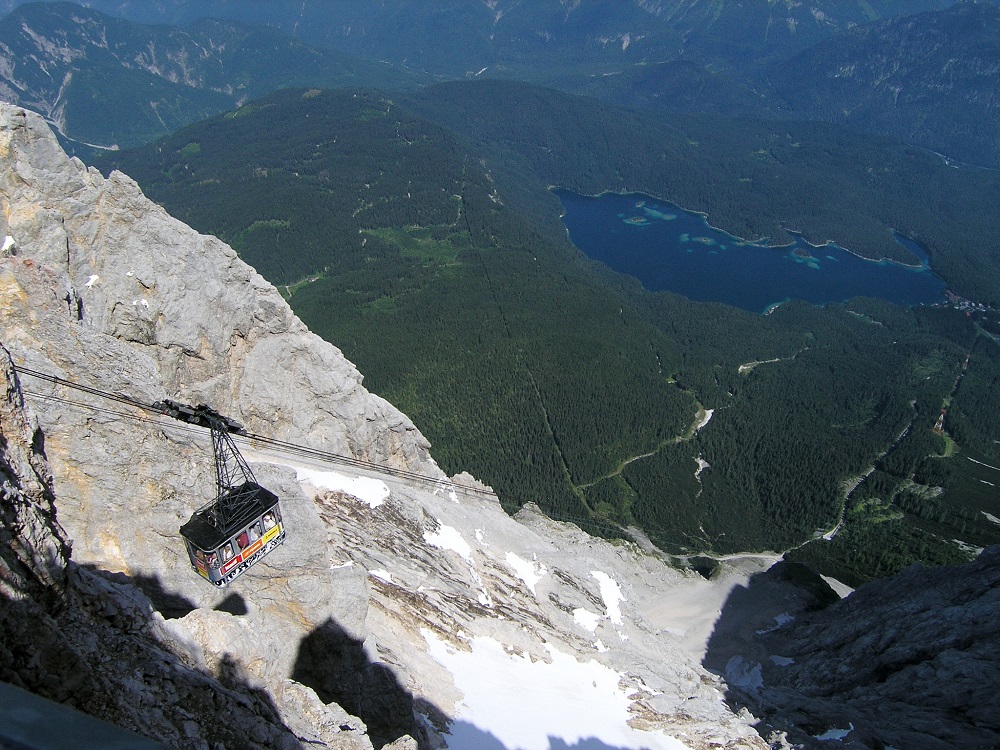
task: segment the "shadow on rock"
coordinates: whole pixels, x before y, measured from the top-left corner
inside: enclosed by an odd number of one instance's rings
[[[301,641],[291,679],[311,687],[324,703],[336,703],[349,713],[357,716],[366,723],[373,746],[378,749],[405,735],[415,738],[421,750],[428,747],[425,735],[415,718],[413,696],[399,683],[391,669],[385,665],[370,661],[361,641],[353,637],[332,620],[329,619]]]
[[[232,592],[221,602],[214,607],[214,610],[228,613],[237,616],[248,615],[249,609],[245,600],[239,593]]]
[[[628,748],[609,745],[601,740],[593,737],[582,739],[572,745],[567,744],[563,739],[549,736],[549,750],[628,750]]]
[[[750,659],[761,655],[757,636],[774,631],[791,622],[802,613],[819,610],[839,601],[839,597],[823,579],[803,564],[780,561],[765,572],[754,574],[745,586],[736,586],[729,595],[707,645],[703,666],[720,676],[726,676],[728,664],[731,672],[736,659]]]
[[[177,619],[183,617],[198,608],[198,605],[180,593],[170,591],[164,587],[159,577],[137,574],[132,577],[132,582],[139,587],[149,600],[155,609],[162,614],[165,619]]]
[[[463,721],[456,721],[447,728],[449,747],[462,748],[474,748],[478,750],[511,750],[492,734],[481,729],[470,723]]]
[[[171,654],[171,646],[159,639],[147,596],[128,575],[70,565],[69,585],[58,608],[28,599],[12,600],[0,593],[0,678],[50,700],[64,702],[88,714],[172,747],[191,748],[223,745],[228,748],[273,747],[282,750],[301,750],[301,744],[285,724],[270,696],[247,680],[240,666],[231,659],[223,659],[217,677],[186,665],[184,656]],[[144,581],[149,590],[163,592],[159,579],[149,578]]]
[[[448,746],[455,748],[481,750],[516,750],[517,745],[510,747],[491,733],[465,721],[456,721],[448,727]],[[583,739],[571,745],[561,738],[549,735],[548,740],[548,750],[628,750],[628,748],[609,745],[600,739],[592,737]]]
[[[1000,609],[1000,549],[990,548],[970,563],[926,569],[916,565],[891,578],[872,581],[840,601],[810,569],[782,562],[733,591],[710,638],[703,664],[728,682],[727,700],[734,709],[745,706],[761,719],[756,729],[767,739],[786,732],[787,741],[804,748],[829,748],[835,739],[837,747],[854,750],[905,747],[909,750],[977,750],[1000,747],[1000,624],[995,615]]]

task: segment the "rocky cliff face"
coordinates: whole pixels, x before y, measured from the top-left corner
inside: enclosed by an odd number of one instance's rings
[[[549,736],[628,747],[765,747],[758,735],[723,703],[722,682],[699,666],[674,613],[650,609],[648,602],[682,601],[704,584],[629,546],[607,544],[529,511],[512,520],[471,476],[448,480],[429,457],[428,444],[405,416],[363,388],[361,376],[339,351],[308,332],[269,285],[217,239],[199,235],[150,203],[124,174],[106,178],[64,155],[39,115],[4,104],[0,108],[0,238],[0,336],[15,365],[148,403],[165,397],[210,405],[257,433],[371,463],[370,470],[348,470],[242,442],[260,482],[280,495],[288,532],[286,543],[225,590],[213,589],[191,571],[177,528],[215,493],[209,436],[205,430],[21,373],[19,386],[35,416],[17,407],[0,413],[5,437],[18,428],[21,453],[7,483],[39,496],[40,532],[20,532],[18,493],[4,492],[8,534],[29,541],[4,564],[24,570],[6,597],[59,600],[38,617],[61,610],[74,631],[70,659],[96,666],[86,673],[93,699],[83,707],[176,746],[277,747],[317,743],[332,747],[407,746],[502,747],[549,747]],[[533,694],[545,681],[570,675],[578,689],[558,700],[559,687]],[[36,689],[48,679],[41,673],[22,680]],[[8,401],[19,394],[8,365]],[[1,654],[7,667],[22,662],[14,652]],[[378,469],[405,470],[406,482]]]
[[[7,349],[0,349],[0,480],[0,511],[3,515],[0,554],[0,679],[146,736],[155,737],[173,746],[190,748],[267,746],[289,750],[300,747],[299,735],[286,726],[269,694],[243,680],[241,665],[231,659],[214,675],[203,668],[191,647],[177,643],[147,599],[128,577],[72,563],[68,538],[58,522],[51,473],[45,456],[43,433],[24,398]],[[350,720],[324,707],[304,688],[299,700],[316,714],[313,733],[336,747],[367,747],[360,727],[354,727],[355,744],[336,744],[340,733],[323,732],[323,721],[340,720],[345,731]]]
[[[750,580],[749,586],[736,590],[727,602],[707,648],[706,664],[727,677],[734,702],[746,704],[762,721],[759,729],[770,736],[783,733],[795,747],[830,748],[832,739],[841,748],[910,748],[916,750],[974,749],[1000,747],[997,684],[1000,668],[1000,629],[995,616],[1000,598],[1000,548],[994,546],[968,564],[930,569],[914,566],[892,578],[875,581],[830,606],[830,594],[819,579],[800,566],[782,564]]]

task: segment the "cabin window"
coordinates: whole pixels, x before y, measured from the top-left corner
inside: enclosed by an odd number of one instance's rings
[[[259,520],[249,526],[247,532],[250,544],[261,538],[262,532],[261,521]]]
[[[232,559],[235,553],[231,542],[228,541],[220,547],[218,552],[222,562],[225,563]]]

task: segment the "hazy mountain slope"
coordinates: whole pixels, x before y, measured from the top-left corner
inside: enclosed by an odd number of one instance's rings
[[[163,22],[185,22],[201,17],[219,17],[274,26],[309,43],[394,62],[415,69],[453,76],[476,72],[485,67],[540,66],[646,59],[647,54],[658,60],[679,52],[679,36],[633,1],[615,4],[591,0],[569,4],[556,0],[526,3],[518,1],[434,0],[427,2],[410,0],[368,1],[344,0],[334,3],[305,3],[297,5],[266,3],[231,3],[223,2],[173,3],[160,4]],[[115,3],[100,6],[109,13],[150,18],[150,8],[143,4]]]
[[[642,4],[683,34],[685,39],[685,52],[703,61],[721,64],[740,78],[748,76],[764,61],[783,57],[806,48],[838,32],[882,18],[906,15],[951,4],[951,0],[921,0],[866,2],[855,0],[809,0],[805,2],[780,1],[763,3],[750,0],[727,2],[707,0],[645,0]]]
[[[770,74],[775,87],[794,110],[810,117],[848,124],[861,129],[887,134],[967,162],[992,166],[1000,165],[1000,50],[1000,8],[992,4],[964,2],[940,11],[872,24],[830,39],[781,64]]]
[[[660,63],[683,55],[745,79],[762,60],[780,58],[804,49],[836,33],[874,20],[947,7],[951,0],[908,0],[904,2],[859,2],[855,0],[815,0],[804,3],[714,2],[707,0],[629,0],[625,2],[542,0],[434,0],[430,2],[407,0],[312,2],[285,4],[262,2],[163,0],[153,3],[124,0],[95,0],[89,7],[138,21],[184,24],[206,16],[270,25],[311,44],[337,49],[447,76],[477,74],[489,67],[489,75],[515,75],[537,81],[551,80],[552,71],[583,65],[595,72],[640,63]]]
[[[291,85],[332,86],[350,84],[398,85],[411,79],[383,64],[358,60],[344,54],[311,48],[275,30],[243,26],[234,22],[198,21],[184,29],[137,24],[110,17],[70,3],[40,3],[23,6],[0,20],[0,98],[38,110],[70,138],[104,146],[126,146],[141,143],[275,89]]]
[[[672,592],[685,604],[710,588],[714,602],[739,576],[716,589],[629,545],[611,545],[527,510],[516,520],[505,514],[491,493],[468,476],[447,480],[428,457],[426,443],[405,416],[361,386],[359,373],[334,347],[308,332],[267,284],[218,240],[195,233],[146,199],[131,180],[117,173],[107,179],[64,156],[39,116],[5,104],[0,107],[0,193],[4,207],[0,267],[0,331],[15,364],[146,402],[163,396],[209,403],[258,432],[355,460],[352,467],[240,442],[260,482],[279,493],[288,534],[285,543],[224,591],[211,587],[191,570],[176,530],[214,492],[209,435],[197,427],[37,378],[26,386],[39,429],[26,431],[19,415],[0,407],[6,446],[45,448],[61,525],[72,538],[75,563],[95,568],[96,610],[119,630],[139,626],[138,610],[164,643],[163,658],[149,674],[122,669],[113,696],[134,696],[134,715],[151,734],[187,747],[203,747],[203,736],[238,748],[321,746],[354,750],[391,744],[396,750],[440,747],[444,735],[455,750],[502,746],[543,750],[555,741],[656,749],[765,748],[763,741],[720,700],[721,683],[702,668],[669,613],[651,616],[643,606]],[[172,664],[168,648],[198,677],[221,679],[233,691],[213,696],[206,678],[194,693],[162,677]],[[90,638],[82,626],[77,631],[94,660],[126,640]],[[202,734],[202,719],[215,709],[224,725]],[[242,720],[257,709],[269,711],[270,723]],[[296,735],[283,745],[278,730],[283,722]],[[6,521],[13,494],[8,487],[1,497]],[[246,711],[226,717],[230,698]],[[0,652],[0,664],[19,664],[15,656]],[[29,668],[53,653],[48,644]],[[407,469],[405,480],[385,470]]]

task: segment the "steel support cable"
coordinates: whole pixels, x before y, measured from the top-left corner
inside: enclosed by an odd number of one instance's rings
[[[417,472],[380,465],[369,461],[275,439],[252,433],[239,436],[250,442],[251,447],[262,445],[289,453],[322,461],[327,463],[345,465],[412,481],[418,481],[449,489],[461,490],[467,493],[488,496],[494,494],[482,489],[428,476]],[[20,375],[27,375],[48,382],[84,392],[94,396],[141,409],[154,414],[162,414],[161,410],[155,405],[81,384],[56,376],[15,365],[14,370]],[[150,420],[120,412],[114,412],[81,402],[75,402],[50,394],[32,394],[43,398],[91,408],[98,412],[159,424],[159,420]],[[180,424],[192,428],[182,420],[178,420]]]
[[[248,442],[251,448],[261,446],[330,464],[347,466],[406,480],[428,484],[441,489],[461,491],[467,494],[485,497],[496,497],[495,493],[477,487],[456,483],[446,479],[439,479],[408,470],[393,468],[356,458],[250,433],[245,435],[234,434],[237,442]],[[162,411],[153,404],[149,404],[125,396],[104,391],[56,376],[15,365],[15,372],[87,393],[94,396],[137,408],[158,416],[164,416]],[[162,420],[130,414],[60,397],[52,394],[41,394],[21,389],[27,395],[94,410],[99,413],[176,429],[201,434],[208,428],[173,419],[168,422]],[[589,518],[574,517],[564,513],[546,514],[555,520],[603,529],[619,536],[624,529]],[[520,506],[531,500],[514,496],[508,497]]]

